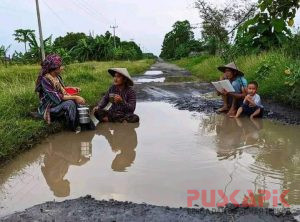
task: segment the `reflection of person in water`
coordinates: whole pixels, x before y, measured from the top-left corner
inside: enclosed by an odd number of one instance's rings
[[[224,117],[221,124],[216,126],[217,140],[217,144],[218,148],[217,153],[220,159],[236,158],[237,154],[241,154],[243,149],[237,149],[246,145],[252,145],[258,142],[259,138],[259,134],[258,133],[260,129],[262,129],[262,120],[253,120],[242,118],[244,119],[236,119],[234,120]]]
[[[70,182],[64,178],[68,171],[69,166],[72,165],[80,166],[85,164],[90,159],[89,155],[91,152],[91,141],[95,134],[89,132],[85,132],[79,137],[73,134],[62,134],[56,138],[50,143],[44,158],[44,166],[41,167],[42,172],[48,185],[53,192],[55,197],[66,197],[70,195]]]
[[[114,171],[123,172],[127,169],[126,168],[131,166],[134,161],[136,156],[136,152],[135,150],[137,146],[137,135],[135,129],[139,127],[139,123],[117,124],[112,124],[106,123],[108,124],[103,124],[98,128],[97,133],[99,135],[103,135],[107,140],[110,145],[113,152],[118,153],[112,163],[111,167]]]

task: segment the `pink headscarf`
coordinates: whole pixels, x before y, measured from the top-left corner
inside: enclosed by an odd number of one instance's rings
[[[60,56],[56,54],[49,54],[42,63],[41,66],[42,67],[36,82],[36,87],[35,91],[38,92],[40,91],[41,87],[41,80],[44,75],[48,73],[52,70],[56,69],[62,66],[62,60]]]

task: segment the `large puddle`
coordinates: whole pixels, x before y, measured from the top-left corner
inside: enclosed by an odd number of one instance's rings
[[[252,121],[244,118],[237,120],[228,118],[222,115],[209,115],[178,110],[169,104],[161,102],[138,102],[137,111],[141,118],[141,124],[102,124],[98,126],[96,131],[75,134],[71,132],[66,132],[51,136],[45,141],[28,152],[21,155],[0,171],[0,211],[1,215],[26,208],[45,201],[70,199],[90,194],[98,199],[113,199],[125,201],[144,202],[158,205],[179,206],[187,207],[187,190],[191,189],[202,190],[222,190],[229,196],[234,190],[241,190],[236,199],[240,202],[250,189],[255,193],[260,189],[284,191],[289,190],[286,200],[292,205],[300,205],[300,127],[284,125],[264,120]],[[202,205],[200,201],[196,204]]]
[[[145,76],[150,76],[161,75],[164,73],[162,71],[158,70],[149,70],[144,73]]]
[[[137,83],[146,83],[157,82],[161,82],[161,83],[165,81],[166,78],[164,77],[160,77],[162,78],[139,78],[134,82]]]

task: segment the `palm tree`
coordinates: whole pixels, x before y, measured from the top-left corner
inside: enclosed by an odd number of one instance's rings
[[[27,29],[17,29],[13,35],[15,36],[15,40],[19,42],[23,42],[25,46],[25,52],[27,52],[27,42],[29,41],[30,35],[34,34],[35,32],[35,30]]]

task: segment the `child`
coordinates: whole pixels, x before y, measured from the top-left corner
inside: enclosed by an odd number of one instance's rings
[[[260,96],[256,93],[258,89],[258,83],[255,81],[253,81],[249,83],[247,88],[248,94],[244,99],[242,107],[239,108],[235,116],[230,116],[236,118],[240,117],[241,114],[245,114],[251,118],[258,117],[262,117],[263,115],[263,106],[261,102]]]

